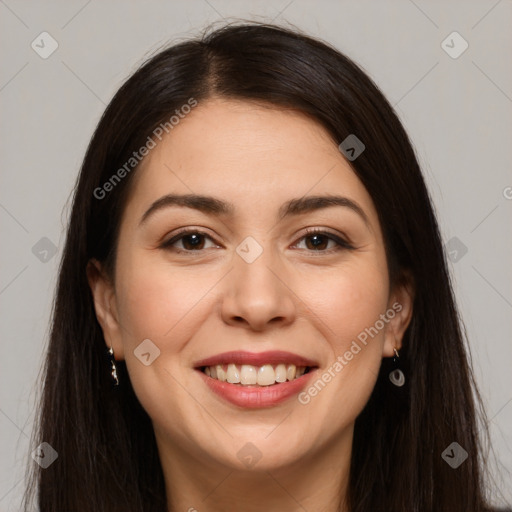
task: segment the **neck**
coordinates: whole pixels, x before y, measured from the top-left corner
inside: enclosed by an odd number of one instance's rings
[[[203,457],[196,458],[176,445],[166,441],[157,433],[157,442],[164,475],[168,500],[168,512],[219,512],[227,510],[242,510],[246,512],[254,512],[264,510],[278,510],[282,512],[316,511],[329,512],[347,512],[346,499],[348,484],[353,428],[331,442],[326,444],[312,455],[304,455],[301,459],[283,467],[259,467],[257,463],[253,469],[242,469],[207,460]]]

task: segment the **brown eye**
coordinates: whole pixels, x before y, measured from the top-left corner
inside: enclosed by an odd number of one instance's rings
[[[313,250],[321,250],[326,249],[329,243],[329,242],[333,240],[325,235],[319,234],[310,235],[305,237],[306,243],[307,248]]]
[[[205,247],[207,240],[214,241],[207,234],[196,230],[187,230],[181,232],[161,245],[161,248],[170,250],[174,249],[178,252],[189,252],[200,251],[209,247]],[[217,247],[213,242],[210,247]],[[181,247],[178,245],[181,244]]]
[[[344,249],[353,249],[353,247],[347,242],[333,233],[317,230],[312,230],[300,239],[299,243],[305,241],[305,249],[312,252],[324,252],[328,253]]]

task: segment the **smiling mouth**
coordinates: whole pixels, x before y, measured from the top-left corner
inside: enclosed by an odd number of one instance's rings
[[[257,366],[245,364],[240,365],[231,363],[229,364],[220,364],[209,366],[203,366],[197,369],[203,372],[206,376],[212,379],[237,385],[242,386],[264,387],[275,386],[286,382],[290,382],[298,379],[315,368],[308,366],[297,366],[293,364],[280,363],[275,365],[265,364],[261,366]]]

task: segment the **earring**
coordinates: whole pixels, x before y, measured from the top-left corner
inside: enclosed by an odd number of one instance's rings
[[[392,384],[398,387],[402,387],[405,383],[405,376],[400,368],[399,361],[399,356],[398,349],[394,348],[393,366],[393,370],[389,374],[389,378]]]
[[[117,374],[117,369],[115,363],[114,353],[112,347],[112,345],[108,351],[109,356],[111,365],[111,375],[114,382],[114,385],[117,386],[119,385],[119,380]]]

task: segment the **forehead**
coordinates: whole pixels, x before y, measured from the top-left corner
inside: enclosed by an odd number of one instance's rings
[[[136,172],[129,201],[138,210],[166,193],[191,193],[216,196],[233,203],[237,212],[250,209],[253,213],[258,205],[268,211],[275,211],[287,200],[307,195],[340,194],[350,197],[364,207],[371,221],[377,218],[371,198],[330,135],[319,123],[297,111],[237,100],[211,99],[200,103],[167,134],[146,157]]]

